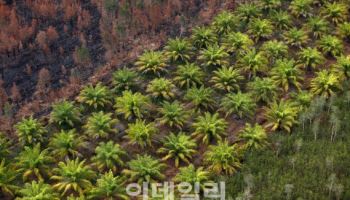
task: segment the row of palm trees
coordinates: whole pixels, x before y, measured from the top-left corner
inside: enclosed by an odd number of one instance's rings
[[[322,96],[326,99],[342,90],[341,83],[350,77],[350,56],[344,54],[344,45],[350,38],[349,18],[347,4],[335,1],[294,0],[290,3],[280,0],[261,0],[256,3],[246,3],[238,6],[234,12],[225,11],[216,16],[210,26],[193,28],[191,37],[170,39],[162,51],[146,51],[136,60],[134,68],[122,68],[113,73],[111,85],[100,83],[84,87],[74,102],[66,100],[53,104],[49,122],[45,125],[41,120],[28,117],[14,126],[19,143],[14,146],[14,141],[1,134],[0,141],[0,189],[7,196],[15,196],[19,199],[128,199],[124,188],[126,183],[171,179],[177,182],[203,183],[220,174],[232,175],[241,167],[242,155],[251,149],[262,149],[268,145],[267,132],[281,131],[290,133],[297,122],[299,112],[308,107],[314,96]],[[175,168],[177,173],[174,177],[168,177],[163,173],[170,168]],[[235,124],[239,126],[239,131],[229,132]],[[194,165],[194,160],[199,161],[201,165]],[[330,30],[336,30],[334,35]]]

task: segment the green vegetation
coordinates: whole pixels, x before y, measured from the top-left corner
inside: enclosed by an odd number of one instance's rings
[[[53,104],[50,116],[38,119],[33,116],[24,118],[14,126],[14,133],[0,133],[0,199],[12,198],[21,199],[128,199],[124,189],[128,183],[138,182],[175,181],[199,182],[202,189],[207,181],[226,180],[228,196],[237,199],[349,199],[349,165],[348,152],[350,95],[349,91],[350,65],[349,45],[350,35],[348,5],[342,1],[283,0],[260,0],[237,5],[235,11],[224,11],[218,14],[208,26],[194,27],[189,37],[171,39],[164,45],[164,49],[145,50],[134,63],[110,73],[111,81],[99,82],[85,86],[75,100],[64,100]],[[119,1],[105,1],[104,9],[115,9],[111,3]]]

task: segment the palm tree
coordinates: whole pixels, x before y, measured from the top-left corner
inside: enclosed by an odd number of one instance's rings
[[[126,136],[130,143],[133,144],[137,144],[141,146],[143,148],[147,146],[152,146],[152,138],[158,131],[158,130],[153,122],[149,123],[146,123],[146,121],[137,119],[135,123],[131,123],[126,131],[127,135]]]
[[[110,91],[107,87],[102,85],[102,83],[97,83],[95,87],[92,85],[87,86],[82,90],[77,98],[78,101],[96,110],[99,109],[105,108],[107,106],[111,105],[112,96]]]
[[[131,181],[137,181],[139,184],[145,182],[152,182],[156,180],[161,180],[165,178],[165,177],[162,173],[163,167],[164,169],[166,165],[162,163],[157,159],[153,158],[152,156],[146,155],[138,155],[135,157],[137,158],[132,160],[127,163],[129,168],[130,169],[124,169],[123,172],[129,179]]]
[[[158,153],[165,154],[167,154],[161,160],[165,161],[169,159],[175,159],[175,167],[179,166],[180,161],[184,161],[188,164],[190,163],[190,159],[192,159],[192,155],[197,151],[195,149],[197,146],[196,142],[189,136],[182,132],[181,132],[176,135],[172,133],[163,140],[163,147],[162,147],[158,149]]]
[[[5,158],[9,156],[12,151],[10,151],[13,146],[13,141],[6,136],[6,135],[1,132],[0,133],[0,158]]]
[[[112,171],[107,172],[100,177],[97,181],[97,185],[90,191],[90,196],[89,194],[90,199],[101,199],[108,200],[121,199],[128,200],[129,198],[126,193],[125,187],[124,184],[125,181],[123,177],[113,175]]]
[[[273,24],[268,19],[264,19],[256,18],[249,23],[248,28],[248,33],[252,35],[256,42],[263,38],[263,39],[267,39],[272,36],[274,27],[273,28]]]
[[[161,51],[146,51],[139,57],[137,62],[135,62],[135,64],[140,72],[147,74],[154,74],[158,76],[158,78],[161,74],[162,73],[167,72],[166,66],[166,58]]]
[[[84,196],[84,192],[90,190],[92,186],[91,180],[96,176],[94,171],[91,170],[90,167],[85,164],[85,160],[81,161],[77,158],[74,160],[67,159],[65,162],[59,162],[58,167],[53,169],[53,171],[56,174],[50,178],[57,182],[53,186],[53,188],[61,192],[61,196],[65,195],[72,192],[77,192],[80,196]]]
[[[243,70],[244,71],[248,73],[249,75],[248,74],[249,79],[256,76],[258,72],[263,72],[267,70],[267,66],[268,62],[267,58],[265,57],[263,52],[261,51],[257,52],[255,48],[253,48],[245,53],[243,57],[242,57],[238,60],[238,64]]]
[[[32,183],[25,183],[24,187],[18,191],[18,193],[20,197],[17,197],[16,200],[58,200],[60,199],[58,194],[55,192],[51,186],[51,185],[45,183],[41,181],[37,182],[35,181],[30,182]]]
[[[246,23],[250,22],[251,20],[256,18],[259,17],[262,13],[261,7],[256,4],[257,3],[241,3],[243,4],[239,4],[239,5],[236,9],[236,13],[243,22]]]
[[[199,88],[193,87],[187,90],[184,99],[191,102],[197,109],[206,108],[204,109],[211,108],[212,108],[212,105],[214,102],[212,95],[213,95],[213,90],[210,88],[206,88],[203,86],[202,86]]]
[[[182,88],[187,88],[187,89],[191,87],[197,87],[203,84],[203,80],[205,75],[201,68],[195,64],[193,63],[187,63],[189,64],[179,66],[176,71],[175,73],[176,75],[174,79],[175,82]]]
[[[116,92],[122,92],[126,90],[132,90],[135,88],[137,88],[137,86],[139,79],[139,74],[135,71],[133,69],[125,68],[121,68],[123,69],[119,69],[113,73],[112,78],[112,83]]]
[[[308,30],[312,33],[315,38],[319,38],[330,31],[329,30],[330,25],[324,18],[317,16],[313,17],[312,17],[308,20],[307,24],[305,24],[304,28]]]
[[[313,97],[313,95],[308,91],[300,91],[297,93],[291,93],[292,102],[297,106],[295,107],[301,108],[299,109],[303,110],[309,107],[311,104]]]
[[[48,149],[41,150],[40,144],[37,144],[33,147],[31,147],[25,146],[23,151],[21,151],[19,155],[16,159],[17,161],[16,165],[19,170],[22,174],[23,181],[25,181],[29,179],[35,178],[41,181],[45,180],[44,179],[44,175],[49,174],[49,166],[47,166],[55,160],[50,156],[49,157],[49,153]]]
[[[300,65],[309,70],[314,69],[320,65],[322,65],[325,60],[321,52],[320,52],[315,48],[308,47],[303,49],[302,49],[300,53],[299,54],[299,61]]]
[[[341,90],[341,86],[340,79],[338,75],[327,70],[323,70],[319,72],[317,72],[316,77],[314,77],[311,81],[311,92],[315,95],[319,95],[323,97],[328,98],[334,95],[337,91]]]
[[[207,112],[203,114],[205,115],[203,116],[199,116],[193,124],[193,126],[194,130],[193,135],[197,139],[202,139],[203,143],[207,144],[213,140],[211,139],[222,140],[221,136],[226,135],[225,131],[227,127],[227,122],[223,119],[219,117],[218,113],[212,114],[208,112]]]
[[[244,141],[245,141],[244,148],[247,149],[251,149],[258,150],[263,148],[267,146],[268,145],[267,138],[268,140],[266,132],[264,128],[258,124],[250,125],[252,124],[246,123],[245,127],[241,130],[239,134],[239,138]]]
[[[191,39],[193,43],[194,46],[198,49],[206,48],[213,45],[217,42],[217,37],[213,30],[205,27],[195,27],[194,29],[193,27]]]
[[[328,2],[323,6],[323,10],[321,12],[324,16],[326,18],[330,20],[334,23],[337,24],[346,21],[348,17],[348,10],[349,6],[344,3],[334,2]]]
[[[271,17],[270,15],[271,20],[275,27],[281,30],[283,30],[287,29],[291,26],[292,22],[292,17],[287,11],[279,10],[273,10],[271,13]]]
[[[84,125],[84,128],[87,135],[96,139],[99,138],[107,138],[110,133],[114,133],[118,131],[116,130],[114,126],[118,123],[118,120],[112,118],[112,113],[104,113],[103,111],[99,111],[101,112],[93,113],[87,120],[86,125]]]
[[[158,119],[160,123],[161,124],[165,124],[171,127],[177,127],[178,129],[182,129],[182,128],[189,117],[189,113],[179,101],[175,101],[171,103],[166,101],[167,102],[163,102],[162,107],[159,108],[158,111],[161,115],[162,116]]]
[[[54,156],[60,158],[58,159],[77,157],[82,156],[82,155],[79,151],[80,148],[86,147],[87,143],[85,142],[84,137],[78,135],[75,129],[74,129],[67,131],[63,131],[63,130],[59,133],[54,135],[52,139],[50,141],[49,146],[52,151],[51,154]]]
[[[262,45],[262,49],[263,51],[270,60],[274,61],[277,59],[279,59],[285,57],[288,53],[288,47],[284,42],[275,40],[271,40],[266,42]]]
[[[209,170],[217,174],[225,173],[227,175],[232,175],[238,169],[242,166],[241,165],[239,157],[238,147],[235,145],[229,145],[227,141],[219,141],[217,145],[211,145],[209,146],[207,151],[204,155],[204,160],[207,165],[208,165]]]
[[[214,84],[213,87],[219,90],[222,90],[228,92],[235,91],[239,91],[240,89],[240,82],[244,80],[244,77],[240,74],[240,70],[236,69],[232,68],[234,67],[228,67],[224,66],[219,69],[216,70],[212,73],[214,74],[210,81],[210,82]]]
[[[300,48],[304,45],[308,43],[309,39],[308,33],[303,30],[304,29],[299,29],[295,27],[294,27],[290,29],[283,34],[283,37],[287,44],[291,46]]]
[[[248,118],[252,117],[255,111],[256,107],[256,103],[253,99],[251,95],[252,94],[239,92],[236,94],[230,93],[223,97],[220,105],[221,107],[219,110],[224,112],[226,115],[226,117],[232,114],[236,114],[239,118],[248,117]]]
[[[321,38],[319,42],[319,45],[321,49],[325,54],[329,54],[335,57],[340,55],[342,52],[344,47],[342,41],[335,36],[330,35],[326,35]]]
[[[78,108],[74,106],[74,103],[70,101],[64,101],[57,103],[52,106],[52,111],[50,117],[50,123],[56,123],[61,128],[67,129],[69,128],[73,128],[76,124],[80,122],[80,112]]]
[[[15,171],[11,165],[7,164],[6,163],[4,159],[0,161],[0,190],[2,194],[11,196],[12,197],[14,196],[14,192],[17,188],[14,183],[15,180],[17,175],[17,171]]]
[[[123,114],[125,119],[129,119],[133,117],[140,118],[141,118],[146,114],[148,109],[147,108],[150,102],[149,97],[145,96],[138,92],[134,93],[130,91],[124,91],[122,95],[122,96],[116,98],[115,103],[115,107],[117,114]]]
[[[347,79],[349,79],[350,77],[350,55],[346,56],[342,55],[338,57],[337,56],[337,61],[333,68],[335,72],[341,75]]]
[[[223,11],[216,16],[215,17],[212,24],[216,32],[221,35],[226,34],[234,30],[236,26],[237,22],[236,16],[231,13],[226,11]]]
[[[344,22],[346,23],[339,24],[337,28],[337,33],[341,38],[345,40],[350,41],[350,22]]]
[[[116,173],[117,167],[118,166],[124,166],[124,162],[122,158],[122,157],[127,155],[127,154],[122,148],[119,144],[117,144],[112,141],[108,141],[107,143],[103,142],[99,143],[99,144],[95,149],[95,155],[91,159],[100,171],[111,170]]]
[[[175,96],[175,92],[176,88],[174,84],[169,80],[164,78],[155,78],[157,79],[153,79],[149,84],[146,90],[146,92],[150,94],[153,97],[157,99],[167,99],[167,100],[172,98]]]
[[[280,0],[261,0],[261,5],[263,9],[270,11],[276,10],[281,7],[282,3],[282,1]]]
[[[247,51],[254,45],[254,41],[250,39],[249,35],[239,32],[230,32],[232,33],[228,33],[223,39],[223,45],[227,52],[230,53],[234,53],[234,51],[237,55],[241,55],[246,51]]]
[[[311,15],[312,15],[312,8],[313,0],[293,0],[290,4],[289,8],[291,11],[291,13],[298,17],[307,17]]]
[[[255,101],[262,101],[268,103],[274,101],[278,95],[277,93],[278,89],[277,85],[274,82],[271,78],[264,78],[256,77],[253,81],[248,83],[248,88],[249,90],[252,94],[255,99]]]
[[[23,145],[33,145],[44,140],[43,135],[46,134],[46,131],[42,124],[36,119],[34,119],[31,115],[28,119],[23,119],[15,125],[15,129],[20,141]]]
[[[198,59],[202,62],[203,66],[205,66],[209,68],[212,67],[214,68],[227,65],[228,63],[228,59],[229,55],[225,50],[223,47],[216,45],[210,45],[205,49],[201,51],[199,56]]]
[[[189,166],[179,168],[179,171],[174,178],[174,181],[178,183],[182,183],[184,182],[188,183],[192,185],[199,184],[202,189],[204,189],[204,183],[208,182],[209,180],[210,173],[207,171],[202,168],[204,167],[200,167],[196,169],[194,165],[193,164],[187,165]]]
[[[174,39],[170,39],[167,44],[164,48],[165,52],[165,56],[169,58],[171,62],[178,63],[185,63],[189,61],[191,57],[191,50],[192,52],[191,44],[188,40],[184,39],[176,38]]]
[[[302,77],[302,71],[296,66],[296,62],[292,59],[288,60],[286,59],[282,59],[284,60],[279,60],[276,62],[276,66],[271,70],[271,77],[275,84],[282,87],[286,93],[289,89],[290,85],[291,85],[295,86],[299,91],[301,88],[301,82],[303,78]]]
[[[296,123],[297,123],[296,118],[298,114],[298,109],[295,107],[296,106],[288,101],[283,100],[278,103],[275,102],[271,104],[267,109],[265,106],[265,117],[267,121],[267,123],[264,127],[271,129],[271,131],[282,130],[286,130],[289,134],[291,131],[292,126]]]

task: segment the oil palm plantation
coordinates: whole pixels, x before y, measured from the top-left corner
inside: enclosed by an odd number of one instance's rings
[[[276,62],[276,66],[271,70],[271,77],[275,84],[281,87],[286,92],[288,91],[291,85],[300,90],[301,88],[302,75],[302,71],[297,67],[296,63],[293,59],[289,60],[283,59],[284,60],[279,60]]]
[[[111,92],[108,87],[105,86],[101,83],[97,83],[96,86],[91,85],[87,86],[82,90],[77,98],[78,102],[82,103],[95,110],[106,108],[108,106],[112,104],[112,97]]]
[[[205,170],[203,167],[200,167],[196,168],[193,164],[187,165],[189,166],[179,168],[179,171],[173,179],[175,182],[180,183],[184,182],[188,183],[192,185],[199,184],[202,189],[204,189],[204,183],[207,183],[210,179],[210,172]]]
[[[264,52],[269,59],[274,62],[276,59],[280,59],[284,57],[288,54],[288,47],[284,42],[275,40],[272,40],[265,42],[262,47],[263,52]]]
[[[261,5],[263,9],[270,11],[276,10],[281,7],[282,3],[282,1],[280,0],[261,0],[260,3],[261,1]]]
[[[129,141],[132,144],[136,144],[144,148],[147,146],[152,146],[152,144],[153,136],[158,133],[158,130],[153,122],[148,123],[144,120],[141,120],[137,119],[134,123],[130,123],[128,128],[126,131],[127,134],[126,137]]]
[[[215,31],[220,35],[226,34],[233,31],[235,28],[237,24],[237,20],[236,16],[231,13],[226,11],[223,11],[217,15],[213,20],[212,25],[213,26]]]
[[[205,76],[204,72],[203,71],[200,67],[193,63],[187,63],[189,64],[182,65],[178,67],[175,73],[174,82],[175,82],[182,88],[198,87],[198,86],[203,85],[204,76]]]
[[[267,121],[265,127],[270,129],[271,131],[282,130],[283,130],[289,133],[291,132],[291,129],[294,124],[297,123],[296,118],[298,114],[298,108],[292,103],[288,101],[282,100],[283,101],[271,103],[269,107],[265,107],[265,117]]]
[[[164,99],[168,100],[174,97],[175,96],[176,88],[174,84],[169,80],[164,78],[155,78],[157,79],[153,79],[148,85],[146,92],[150,94],[150,96],[154,97],[156,99]]]
[[[210,81],[213,85],[214,88],[227,92],[238,91],[240,90],[240,84],[244,79],[245,78],[241,75],[240,70],[229,67],[224,66],[219,69],[218,69],[213,72],[213,76]]]
[[[256,18],[251,21],[248,26],[248,33],[253,37],[256,42],[262,39],[266,39],[270,38],[273,34],[273,30],[274,28],[272,23],[268,19],[264,19]]]
[[[252,95],[248,93],[243,93],[239,92],[235,94],[233,93],[226,94],[226,96],[222,98],[219,110],[225,113],[227,118],[230,115],[234,114],[238,116],[239,118],[248,117],[248,118],[252,117],[255,111],[256,107],[256,103],[252,97]]]
[[[249,79],[252,77],[254,77],[259,73],[265,72],[267,69],[268,60],[267,59],[262,51],[258,51],[254,48],[245,53],[238,61],[238,65],[240,66],[242,70],[248,74]]]
[[[93,187],[89,193],[89,198],[92,199],[100,199],[109,200],[120,199],[127,200],[130,198],[129,197],[126,193],[124,183],[125,181],[123,177],[113,175],[112,171],[109,171],[104,174],[99,178],[97,180],[96,186]]]
[[[345,22],[343,23],[338,25],[337,29],[337,33],[343,40],[350,41],[350,22]]]
[[[99,143],[99,144],[95,149],[95,154],[91,159],[91,160],[98,169],[102,172],[102,171],[111,170],[112,172],[116,172],[118,166],[124,166],[124,162],[123,159],[127,154],[122,148],[119,144],[117,144],[112,141],[108,141],[107,143],[103,142]]]
[[[253,97],[257,103],[258,102],[261,101],[267,103],[274,101],[277,98],[278,94],[278,88],[274,81],[270,78],[264,78],[256,77],[253,81],[248,83],[248,88],[249,92],[253,95]]]
[[[324,6],[322,11],[321,12],[324,16],[326,18],[332,22],[336,24],[346,21],[348,17],[349,11],[348,12],[349,7],[346,3],[334,2],[326,2]]]
[[[64,162],[59,162],[57,167],[53,169],[54,174],[51,178],[55,183],[53,186],[53,188],[61,193],[61,197],[71,193],[76,194],[80,196],[84,196],[84,191],[89,191],[92,187],[91,181],[96,175],[94,171],[87,165],[85,164],[85,160],[80,161],[77,157],[75,160],[68,159]]]
[[[244,144],[244,148],[247,149],[252,149],[257,150],[262,149],[268,145],[268,141],[267,140],[268,138],[265,130],[261,125],[257,124],[252,125],[252,124],[247,123],[244,128],[244,129],[240,131],[239,136],[239,138],[245,142]]]
[[[123,170],[123,174],[127,176],[129,181],[135,181],[139,183],[140,184],[144,182],[153,182],[157,180],[163,180],[165,177],[161,171],[165,168],[165,164],[162,163],[157,159],[149,155],[137,155],[135,159],[132,160],[127,163],[128,167],[128,169]]]
[[[190,116],[189,115],[189,111],[185,109],[185,108],[181,103],[177,101],[171,102],[172,103],[165,101],[167,102],[163,102],[162,107],[161,106],[158,110],[161,116],[158,120],[160,124],[167,125],[171,127],[175,127],[179,129],[183,129],[182,128]]]
[[[166,56],[171,62],[176,63],[185,63],[189,61],[191,57],[192,49],[191,44],[188,40],[184,39],[177,38],[173,39],[170,39],[167,44],[164,48],[165,53],[164,56]]]
[[[217,36],[213,30],[209,28],[203,27],[195,27],[194,29],[193,27],[191,39],[194,46],[198,49],[206,48],[213,45],[217,42]]]
[[[218,113],[212,114],[208,112],[207,111],[204,115],[197,117],[197,118],[193,124],[194,131],[192,135],[197,139],[201,139],[203,143],[208,144],[214,139],[218,141],[222,140],[222,136],[226,135],[227,122],[223,119],[219,117]]]
[[[36,182],[38,181],[33,181],[30,183],[25,183],[23,188],[21,188],[18,192],[18,196],[20,196],[15,199],[17,200],[59,200],[59,194],[56,192],[54,190],[51,185],[47,184],[42,181]]]
[[[249,2],[240,4],[239,5],[236,9],[236,13],[243,22],[246,23],[250,22],[251,20],[256,18],[262,15],[262,10],[260,6],[255,3],[250,3]]]
[[[228,64],[228,59],[229,55],[225,50],[223,47],[216,45],[210,45],[205,49],[201,51],[199,57],[197,58],[201,61],[202,65],[208,68],[216,68],[222,66],[224,66]]]
[[[313,1],[311,0],[293,0],[290,4],[289,9],[293,15],[295,15],[297,17],[310,17],[308,16],[312,15],[312,11],[313,7],[312,8]]]
[[[343,42],[335,36],[330,35],[326,35],[322,37],[319,42],[319,45],[323,53],[331,55],[335,57],[340,55],[341,54],[342,54],[344,46],[343,47]]]
[[[84,125],[84,127],[85,131],[88,136],[96,139],[99,138],[107,138],[109,134],[118,132],[115,126],[118,122],[118,120],[112,118],[112,114],[110,113],[104,113],[103,111],[99,111],[101,112],[93,113],[87,120],[86,125]]]
[[[36,144],[35,146],[31,147],[25,146],[23,150],[24,151],[21,151],[16,159],[17,163],[16,165],[19,171],[22,175],[23,182],[24,181],[31,179],[36,179],[40,181],[44,181],[44,176],[50,174],[49,165],[50,164],[54,162],[54,160],[50,155],[49,157],[49,153],[48,149],[41,150],[40,144]]]
[[[37,143],[43,142],[44,138],[43,136],[46,134],[46,131],[42,124],[36,119],[34,119],[31,115],[29,118],[23,119],[14,126],[20,142],[24,145],[33,145]]]
[[[0,132],[0,158],[6,158],[12,153],[11,148],[13,147],[13,143],[11,139],[4,134]]]
[[[112,76],[112,83],[114,87],[113,89],[117,94],[126,90],[132,90],[136,89],[139,81],[139,74],[135,70],[127,68],[123,68],[114,72]]]
[[[204,160],[207,165],[209,170],[216,174],[221,174],[223,173],[227,175],[231,175],[235,173],[241,166],[240,159],[240,153],[237,146],[235,145],[231,145],[226,141],[219,141],[217,145],[210,145],[204,155]]]
[[[6,163],[4,159],[0,161],[0,190],[2,194],[12,197],[15,195],[15,190],[16,192],[17,187],[14,182],[16,178],[17,174],[17,171],[12,168],[14,167]]]
[[[290,28],[290,27],[292,24],[292,17],[288,12],[281,10],[273,10],[272,12],[271,10],[270,18],[275,27],[279,29],[280,30],[284,30]]]
[[[319,51],[315,48],[308,47],[303,49],[302,49],[300,53],[298,54],[299,56],[299,62],[301,66],[308,70],[315,69],[324,63],[325,59],[320,51]]]
[[[184,99],[191,102],[196,108],[200,110],[204,108],[205,109],[212,108],[212,106],[214,102],[213,97],[212,98],[214,92],[213,91],[211,88],[207,88],[202,86],[203,87],[197,88],[198,87],[193,87],[187,90]]]
[[[224,37],[223,41],[223,45],[228,53],[235,53],[238,55],[242,55],[244,52],[249,50],[254,44],[254,42],[247,34],[239,32],[230,32]]]
[[[302,29],[299,29],[295,27],[294,27],[290,29],[289,30],[284,32],[283,37],[283,38],[287,44],[293,47],[296,47],[301,48],[306,44],[307,44],[309,40],[310,40],[307,32]]]
[[[49,145],[51,152],[52,155],[57,158],[60,159],[68,158],[81,157],[82,155],[79,150],[87,146],[87,142],[85,142],[85,140],[83,136],[79,136],[75,129],[71,129],[73,130],[66,131],[62,130],[62,131],[54,135],[51,139]]]
[[[349,79],[350,77],[350,55],[346,56],[342,55],[338,57],[337,56],[337,61],[336,63],[333,67],[335,72],[339,74],[345,78],[345,79]]]
[[[137,62],[135,62],[135,66],[136,65],[138,70],[144,74],[149,74],[158,76],[158,77],[163,73],[167,72],[166,58],[161,51],[146,51],[139,57]]]
[[[77,124],[80,122],[80,113],[79,109],[75,106],[73,102],[67,101],[63,101],[58,103],[57,103],[52,106],[52,111],[50,117],[50,122],[56,124],[61,128],[65,129],[72,128]]]
[[[134,93],[130,91],[124,91],[123,94],[115,99],[115,105],[114,105],[117,114],[123,114],[125,119],[138,118],[142,118],[148,111],[148,107],[150,103],[150,101],[149,97],[145,96],[138,92]]]
[[[175,159],[175,167],[179,167],[180,161],[186,162],[185,163],[189,164],[191,159],[192,159],[192,155],[197,151],[195,149],[197,146],[196,142],[188,135],[182,132],[181,132],[176,135],[172,133],[163,140],[163,145],[162,147],[158,149],[158,153],[162,154],[166,154],[165,155],[162,159],[164,161],[171,159]]]
[[[310,106],[313,98],[313,96],[310,92],[306,91],[300,91],[296,93],[291,93],[291,97],[292,101],[296,106],[302,110],[304,110]]]
[[[332,96],[338,91],[340,91],[342,87],[341,86],[340,79],[339,75],[336,74],[327,70],[323,70],[319,72],[317,72],[316,77],[314,77],[311,81],[311,93],[315,95],[319,95],[323,97],[328,98]]]
[[[319,16],[317,16],[309,18],[308,22],[306,23],[304,28],[310,30],[310,31],[313,35],[314,38],[319,38],[323,36],[329,32],[329,30],[330,24],[323,18]]]

